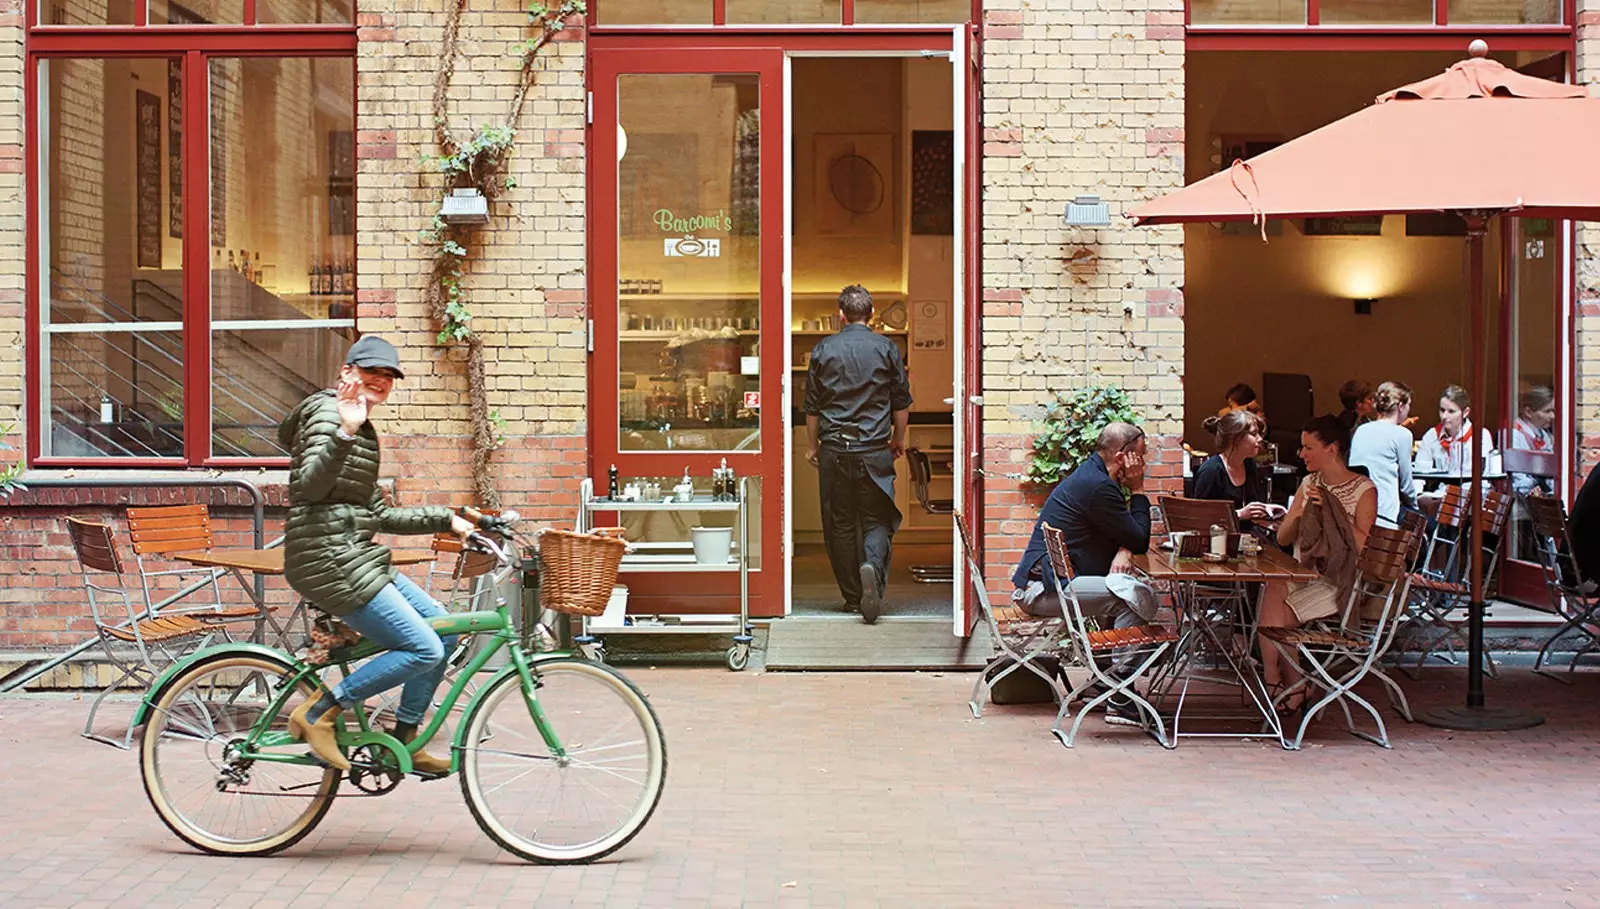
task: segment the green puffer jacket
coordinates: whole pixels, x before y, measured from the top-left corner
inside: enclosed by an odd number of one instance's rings
[[[304,399],[279,426],[279,443],[292,454],[285,547],[285,577],[292,588],[323,611],[339,617],[361,608],[390,583],[394,574],[389,548],[372,541],[375,533],[422,534],[450,531],[451,510],[438,506],[401,508],[390,506],[377,485],[380,459],[380,441],[370,421],[363,425],[352,442],[340,438],[338,408],[333,390],[322,390]]]

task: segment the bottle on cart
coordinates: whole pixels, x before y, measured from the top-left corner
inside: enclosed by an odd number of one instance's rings
[[[722,501],[725,494],[724,481],[724,474],[722,469],[718,468],[713,470],[712,481],[712,501]]]
[[[609,467],[608,474],[608,498],[613,501],[617,501],[619,497],[618,470],[614,463]]]
[[[726,467],[724,483],[727,494],[730,501],[738,501],[740,497],[737,476],[733,467]]]

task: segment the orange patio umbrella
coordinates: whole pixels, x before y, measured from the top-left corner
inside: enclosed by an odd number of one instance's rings
[[[1371,106],[1131,211],[1139,225],[1249,220],[1264,227],[1266,219],[1449,212],[1465,218],[1470,262],[1471,330],[1471,395],[1484,401],[1484,240],[1488,220],[1497,215],[1600,221],[1600,169],[1593,164],[1594,149],[1600,146],[1600,99],[1590,98],[1585,88],[1522,75],[1487,57],[1487,44],[1473,41],[1469,59],[1454,64],[1442,75],[1381,94]],[[1505,729],[1536,725],[1542,719],[1520,711],[1487,709],[1483,692],[1483,606],[1482,521],[1473,519],[1471,537],[1468,698],[1466,708],[1438,709],[1423,715],[1427,723],[1461,729]],[[1482,489],[1483,458],[1476,457],[1472,466],[1472,488]],[[1476,511],[1482,496],[1472,496]]]

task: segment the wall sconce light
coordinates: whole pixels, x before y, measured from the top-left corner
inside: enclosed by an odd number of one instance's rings
[[[1373,304],[1378,301],[1374,298],[1358,298],[1353,301],[1354,305],[1354,311],[1356,315],[1371,315]]]
[[[444,197],[439,214],[440,218],[448,224],[471,225],[489,223],[487,200],[477,188],[453,189],[448,196]]]
[[[1078,196],[1067,205],[1065,216],[1065,225],[1073,227],[1105,227],[1111,225],[1109,205],[1101,200],[1098,195],[1087,194]]]

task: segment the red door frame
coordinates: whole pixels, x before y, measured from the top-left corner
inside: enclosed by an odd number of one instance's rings
[[[589,130],[590,166],[594,204],[589,206],[591,239],[618,237],[617,84],[623,74],[754,74],[759,76],[760,144],[759,310],[761,321],[759,390],[763,402],[783,402],[787,382],[783,345],[783,259],[786,231],[781,170],[783,135],[783,53],[773,48],[679,48],[639,50],[592,50],[589,71],[594,93],[594,121]],[[590,242],[590,307],[595,341],[591,359],[590,475],[599,478],[614,464],[623,476],[677,476],[687,468],[694,476],[705,477],[725,459],[740,477],[762,477],[760,527],[763,568],[750,574],[751,610],[760,615],[781,614],[783,579],[781,548],[785,494],[782,478],[786,443],[781,405],[762,408],[759,451],[649,452],[620,451],[618,372],[620,353],[618,242]],[[737,594],[737,582],[724,575],[697,576],[692,600],[667,612],[731,612],[718,602]],[[683,591],[682,575],[629,575],[630,599],[671,597]]]
[[[624,475],[678,475],[686,465],[705,476],[725,453],[622,453],[616,451],[617,388],[607,377],[615,374],[618,304],[615,280],[618,264],[616,208],[610,195],[617,182],[615,129],[607,128],[606,113],[615,110],[614,98],[603,104],[600,96],[621,72],[762,72],[763,121],[762,150],[762,324],[781,325],[783,261],[789,213],[782,211],[782,60],[788,53],[908,53],[949,48],[953,33],[947,28],[853,26],[835,29],[734,30],[716,27],[673,29],[593,28],[588,39],[588,79],[595,107],[588,133],[589,262],[588,303],[595,339],[590,361],[591,388],[588,426],[589,476],[602,478],[614,462]],[[784,549],[787,483],[782,449],[788,445],[782,418],[762,423],[762,454],[726,455],[741,476],[763,476],[762,564],[779,568],[789,556]],[[967,381],[974,390],[981,371],[980,317],[976,262],[980,261],[977,156],[982,140],[976,80],[969,80],[967,234]],[[782,569],[751,574],[751,615],[766,617],[783,616],[788,595]],[[783,345],[763,335],[761,388],[764,401],[782,401],[787,378]],[[967,420],[967,450],[982,450],[981,412],[969,404],[952,415]],[[695,597],[728,596],[736,587],[718,575],[707,575]],[[776,55],[775,102],[769,102],[763,55]],[[687,603],[671,606],[676,612],[727,611],[724,606]],[[968,486],[968,517],[982,527],[981,491],[974,507]],[[768,465],[759,471],[740,467],[745,460]],[[632,575],[645,581],[645,595],[657,586],[646,576]],[[769,281],[778,285],[768,302]],[[976,615],[969,596],[966,615]],[[769,211],[780,221],[770,228]],[[768,315],[776,304],[779,319]]]
[[[25,193],[25,415],[27,463],[35,467],[167,468],[191,466],[287,466],[287,458],[211,458],[210,335],[210,252],[209,201],[209,61],[215,58],[260,57],[356,57],[357,38],[354,25],[143,27],[145,4],[136,5],[138,26],[35,27],[39,3],[23,3],[29,27],[25,40],[24,171]],[[41,220],[38,67],[44,59],[182,59],[184,131],[182,165],[184,330],[184,415],[185,455],[181,458],[41,458],[43,426],[47,421],[42,414],[42,303],[49,278],[39,267]],[[255,0],[246,0],[246,22],[254,21]]]

